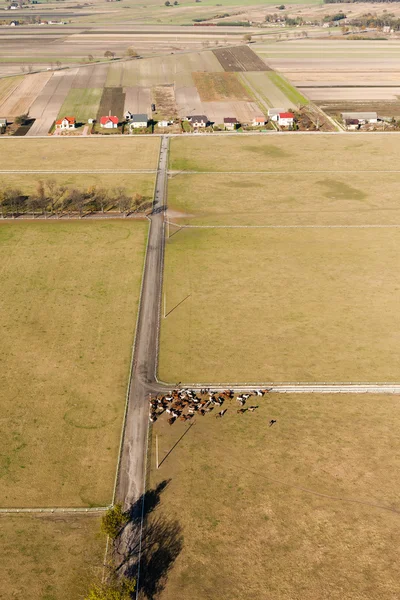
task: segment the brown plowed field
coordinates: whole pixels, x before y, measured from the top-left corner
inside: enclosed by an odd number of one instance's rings
[[[246,101],[251,102],[252,100],[248,95],[245,89],[238,79],[236,74],[231,72],[210,73],[194,72],[192,77],[199,93],[202,102],[225,101],[228,99],[240,101]]]
[[[218,49],[212,51],[217,58],[224,70],[230,72],[257,71],[269,71],[271,70],[262,59],[253,52],[247,45],[230,48]]]
[[[114,88],[105,88],[102,96],[98,113],[97,118],[99,121],[101,116],[107,116],[111,110],[111,114],[117,116],[121,121],[124,113],[125,97],[125,93],[123,92],[123,88],[119,87]]]
[[[30,107],[38,95],[42,90],[52,75],[52,73],[38,73],[40,74],[28,75],[4,102],[0,106],[0,112],[3,117],[15,117],[19,115],[28,113]]]

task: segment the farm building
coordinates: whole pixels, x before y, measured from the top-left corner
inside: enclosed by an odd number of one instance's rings
[[[159,120],[157,124],[158,127],[168,127],[171,123],[171,121],[167,120]]]
[[[293,125],[294,119],[294,114],[289,112],[283,112],[278,114],[278,122],[280,126],[287,127]]]
[[[148,118],[147,114],[132,114],[130,119],[129,120],[128,124],[130,129],[146,128],[148,125]]]
[[[67,130],[74,129],[76,125],[76,121],[75,117],[70,116],[66,116],[56,121],[56,129]]]
[[[239,125],[239,124],[236,118],[232,117],[225,117],[224,120],[224,128],[227,130],[235,130]]]
[[[189,117],[188,118],[188,119],[191,124],[194,128],[204,128],[208,125],[209,121],[206,115],[194,115]]]
[[[261,126],[266,124],[266,120],[265,116],[256,116],[258,117],[254,117],[252,123],[253,126]]]
[[[112,115],[108,116],[102,116],[100,119],[100,127],[108,129],[113,129],[118,127],[119,120],[117,116],[113,116]]]
[[[376,112],[346,112],[342,113],[341,112],[342,120],[345,122],[349,120],[358,120],[359,124],[374,123],[378,123],[378,116]]]
[[[0,118],[0,133],[4,133],[6,129],[7,125],[7,119],[5,118]]]
[[[268,109],[268,115],[271,120],[276,122],[277,120],[278,122],[279,114],[285,112],[285,109],[281,108],[270,108],[272,109]]]

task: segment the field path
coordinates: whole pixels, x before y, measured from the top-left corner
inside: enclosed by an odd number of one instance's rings
[[[148,395],[155,389],[155,374],[157,365],[159,320],[164,248],[164,209],[166,202],[166,193],[168,153],[168,138],[162,137],[154,202],[148,240],[139,311],[131,376],[123,444],[117,486],[117,498],[127,509],[144,494],[145,486],[146,457],[149,416]]]

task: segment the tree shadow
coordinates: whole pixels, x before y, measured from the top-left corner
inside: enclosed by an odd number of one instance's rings
[[[117,571],[127,578],[138,578],[139,598],[150,600],[155,600],[165,586],[169,572],[183,547],[183,541],[182,528],[178,521],[161,515],[153,515],[154,510],[159,506],[161,494],[171,480],[163,480],[156,488],[147,491],[128,509],[129,521],[116,541],[115,548],[115,554],[117,562]]]

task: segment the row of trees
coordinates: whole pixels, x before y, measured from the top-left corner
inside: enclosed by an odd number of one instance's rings
[[[17,217],[23,214],[31,214],[33,218],[38,215],[46,217],[78,214],[80,218],[90,213],[107,211],[115,209],[126,216],[130,214],[149,210],[152,205],[151,199],[147,198],[139,193],[131,194],[122,186],[108,189],[94,186],[86,190],[82,190],[76,187],[72,188],[60,184],[51,179],[45,182],[38,181],[35,192],[31,194],[24,193],[17,187],[6,187],[0,184],[0,208],[2,218],[10,217]]]

